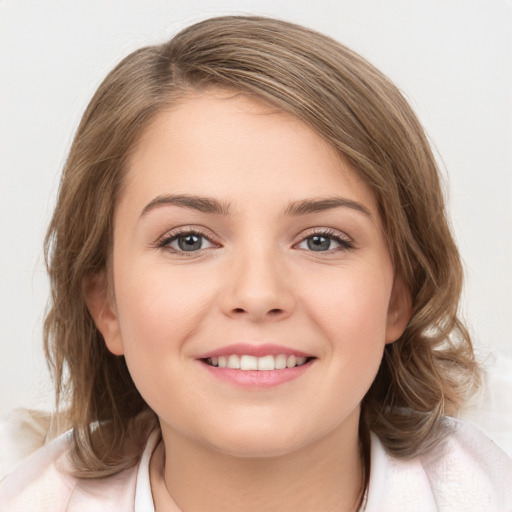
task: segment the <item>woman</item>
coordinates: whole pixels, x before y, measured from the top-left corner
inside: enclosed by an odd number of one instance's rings
[[[37,501],[44,510],[286,510],[510,510],[511,463],[495,446],[472,428],[445,415],[454,415],[479,379],[468,333],[456,314],[463,277],[459,257],[448,226],[436,166],[421,126],[398,90],[378,71],[350,50],[322,35],[282,21],[252,17],[227,17],[208,20],[189,27],[161,46],[143,48],[124,59],[103,82],[82,118],[64,171],[57,206],[47,236],[47,257],[52,289],[52,307],[46,320],[46,347],[57,385],[59,404],[67,403],[72,431],[39,451],[0,487],[0,510],[26,510]]]

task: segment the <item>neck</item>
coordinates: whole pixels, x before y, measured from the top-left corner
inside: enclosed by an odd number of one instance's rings
[[[348,440],[346,430],[333,432],[308,446],[277,457],[259,457],[244,458],[228,455],[194,443],[174,433],[163,431],[164,443],[156,450],[151,463],[151,478],[156,510],[160,512],[190,511],[215,512],[277,510],[284,512],[303,510],[319,512],[344,512],[355,511],[362,492],[363,472],[356,427]]]

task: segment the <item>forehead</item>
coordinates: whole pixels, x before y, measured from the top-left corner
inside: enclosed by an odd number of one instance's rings
[[[264,195],[297,200],[307,197],[337,195],[341,192],[356,196],[367,203],[370,209],[377,211],[373,194],[338,152],[314,131],[298,119],[246,94],[214,89],[204,92],[191,94],[181,99],[170,109],[160,112],[144,131],[127,163],[125,180],[125,191],[137,191],[139,196],[161,193],[185,193],[215,196],[234,195],[233,199],[247,200],[254,203]]]

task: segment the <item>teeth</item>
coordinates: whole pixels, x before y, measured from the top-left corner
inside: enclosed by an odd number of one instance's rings
[[[257,369],[260,370],[272,370],[276,369],[276,364],[274,356],[270,355],[262,357],[258,358],[257,359]]]
[[[287,368],[292,368],[296,366],[296,356],[292,355],[290,355],[287,360],[287,365],[286,363]]]
[[[242,355],[240,359],[240,369],[245,370],[257,370],[258,368],[258,358],[253,356],[246,355]]]
[[[284,355],[278,355],[276,358],[275,364],[275,368],[278,369],[282,369],[286,368],[287,362],[287,357]]]
[[[263,371],[278,370],[300,366],[306,363],[307,357],[300,357],[293,355],[288,355],[281,354],[276,356],[270,355],[259,357],[248,355],[239,356],[235,354],[227,356],[222,356],[209,358],[207,362],[212,366],[223,368],[246,370],[258,370]]]
[[[235,369],[240,369],[240,357],[237,355],[231,355],[228,357],[227,366],[228,368]]]

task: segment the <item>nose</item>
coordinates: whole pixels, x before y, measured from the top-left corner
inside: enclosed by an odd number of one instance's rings
[[[291,315],[296,303],[289,277],[284,266],[280,264],[279,257],[273,253],[266,254],[254,253],[236,257],[230,268],[222,300],[222,309],[225,315],[235,318],[243,318],[254,322],[283,320]]]

